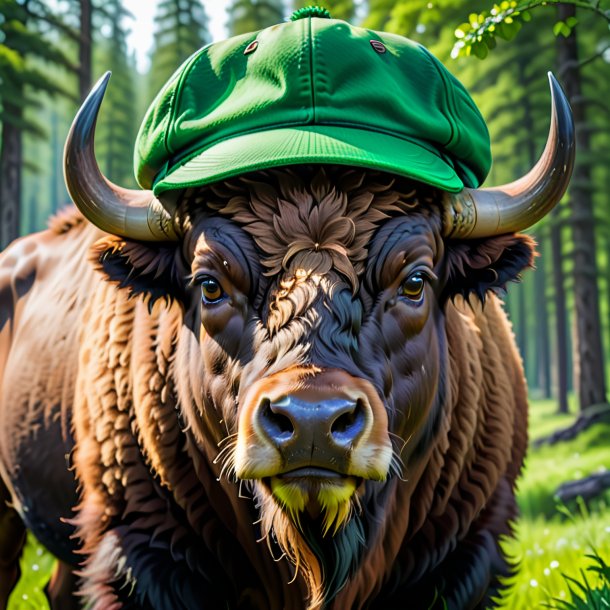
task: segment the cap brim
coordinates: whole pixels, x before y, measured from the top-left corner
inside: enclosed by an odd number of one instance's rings
[[[320,125],[309,125],[297,127],[289,127],[260,132],[249,133],[218,142],[202,151],[198,151],[172,168],[154,184],[153,191],[156,196],[169,190],[200,186],[249,172],[287,165],[324,163],[354,166],[385,171],[403,176],[452,192],[459,192],[463,187],[463,183],[452,167],[430,146],[423,142],[407,140],[383,133],[344,127]]]

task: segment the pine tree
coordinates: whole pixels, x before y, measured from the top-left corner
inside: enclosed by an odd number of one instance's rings
[[[92,69],[92,20],[94,9],[92,0],[78,0],[79,9],[80,33],[79,42],[79,91],[81,102],[86,98],[92,83],[91,73]]]
[[[152,100],[174,71],[193,53],[206,44],[210,42],[210,36],[208,30],[208,19],[200,0],[162,0],[158,5],[155,20],[155,43],[151,56],[151,65],[148,100]]]
[[[577,157],[570,189],[571,226],[574,243],[574,268],[573,275],[577,331],[577,341],[579,380],[578,389],[580,409],[606,402],[605,366],[601,335],[601,324],[599,306],[598,271],[597,265],[595,223],[592,192],[593,174],[591,139],[589,128],[589,111],[585,103],[583,87],[583,76],[580,65],[580,54],[576,29],[573,29],[568,37],[558,37],[558,69],[564,76],[564,86],[572,105],[576,130],[577,148],[581,154]],[[564,23],[575,16],[576,11],[574,5],[558,5],[558,19]]]
[[[135,72],[135,60],[127,52],[125,20],[131,16],[124,8],[121,0],[107,0],[104,6],[106,24],[102,31],[106,30],[108,34],[99,41],[95,56],[95,63],[99,68],[96,72],[100,74],[109,69],[113,74],[103,104],[96,133],[96,154],[102,170],[109,179],[116,183],[127,186],[135,186],[133,174],[133,149],[139,120],[136,109]]]
[[[28,117],[27,109],[40,107],[42,95],[72,97],[71,92],[48,75],[48,65],[60,66],[68,72],[76,72],[77,66],[55,42],[51,34],[58,31],[65,35],[75,37],[74,33],[44,2],[37,0],[0,0],[0,36],[2,40],[0,44],[0,98],[2,130],[2,139],[0,145],[0,248],[4,247],[19,235],[19,215],[23,161],[23,137],[25,133],[40,137],[46,136],[46,131],[35,121]]]

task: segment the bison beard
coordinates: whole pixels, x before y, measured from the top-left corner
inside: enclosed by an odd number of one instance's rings
[[[334,167],[269,170],[184,194],[177,214],[185,237],[179,245],[148,244],[104,236],[92,246],[92,260],[110,282],[97,281],[91,272],[71,289],[73,301],[82,306],[82,318],[60,379],[75,379],[75,391],[57,394],[51,408],[69,418],[75,437],[74,463],[80,486],[80,501],[74,523],[82,544],[81,591],[95,609],[232,607],[249,608],[394,608],[408,600],[416,607],[483,608],[509,570],[496,542],[515,516],[514,486],[526,447],[526,399],[523,375],[510,328],[494,292],[532,263],[533,243],[523,235],[508,235],[465,243],[443,240],[435,190],[374,172]],[[314,475],[291,475],[294,455],[270,444],[259,428],[265,399],[280,414],[281,397],[352,396],[356,389],[364,433],[338,458],[340,466],[319,476],[323,458],[311,447]],[[416,269],[426,277],[421,301],[397,297],[397,291]],[[76,220],[55,242],[87,244],[99,235]],[[201,305],[200,283],[211,274],[219,281],[226,298],[212,305]],[[276,413],[270,418],[278,425],[290,425]]]

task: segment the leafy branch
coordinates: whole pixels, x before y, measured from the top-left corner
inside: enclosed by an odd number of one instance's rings
[[[468,56],[473,55],[481,59],[485,58],[496,45],[496,38],[511,40],[516,36],[524,23],[531,20],[531,11],[540,7],[549,7],[561,4],[571,4],[577,8],[586,10],[597,15],[606,21],[610,28],[610,11],[601,7],[601,0],[532,0],[519,2],[515,0],[505,0],[495,5],[488,11],[470,14],[468,21],[457,28],[454,33],[457,41],[454,45],[451,55],[454,59],[462,55]],[[554,35],[568,37],[579,21],[574,17],[570,17],[565,21],[558,21],[554,24],[553,31]]]

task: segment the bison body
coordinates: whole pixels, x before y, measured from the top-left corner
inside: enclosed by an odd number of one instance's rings
[[[464,242],[442,239],[435,190],[364,170],[307,168],[274,170],[185,194],[178,209],[185,237],[176,244],[151,244],[104,235],[72,211],[59,216],[45,232],[19,240],[2,254],[0,265],[0,468],[9,504],[0,523],[0,569],[11,589],[22,538],[16,515],[66,564],[78,569],[80,593],[94,609],[258,608],[262,609],[444,607],[461,610],[484,607],[508,568],[497,544],[515,516],[514,486],[526,449],[526,396],[522,369],[509,325],[493,292],[531,263],[532,246],[527,237],[511,235]]]

